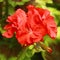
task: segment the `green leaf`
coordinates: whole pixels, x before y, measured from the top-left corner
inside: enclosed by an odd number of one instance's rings
[[[60,27],[58,27],[57,30],[57,39],[60,39]]]
[[[17,58],[17,60],[31,60],[31,56],[32,57],[34,53],[33,54],[33,49],[29,49],[29,47],[25,47],[27,48],[22,48],[22,49],[19,54]]]
[[[3,2],[3,0],[0,0],[0,2]]]
[[[10,5],[9,7],[8,14],[11,15],[14,13],[14,7],[13,7]]]
[[[14,56],[11,57],[7,60],[16,60],[18,58],[16,57],[12,57]]]
[[[6,60],[6,56],[0,53],[0,60]]]
[[[10,0],[9,0],[9,4],[13,6],[14,7],[17,5],[23,5],[30,0],[23,0],[19,2],[14,1]]]

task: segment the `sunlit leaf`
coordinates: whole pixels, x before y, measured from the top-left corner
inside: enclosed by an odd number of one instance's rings
[[[3,2],[3,0],[0,0],[0,2]]]
[[[58,27],[57,32],[57,39],[60,39],[60,27]]]

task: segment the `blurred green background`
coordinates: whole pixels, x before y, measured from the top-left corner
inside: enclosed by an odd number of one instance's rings
[[[60,0],[0,0],[0,60],[60,60]],[[6,20],[7,16],[12,14],[19,8],[23,9],[23,10],[27,11],[26,8],[27,4],[28,5],[31,4],[32,4],[36,6],[36,7],[45,8],[43,9],[48,9],[51,13],[52,16],[54,16],[56,24],[57,24],[57,36],[55,40],[52,40],[49,36],[45,36],[44,39],[44,41],[45,45],[50,46],[52,48],[53,52],[51,54],[45,51],[40,50],[42,51],[35,51],[35,48],[34,50],[33,45],[24,50],[25,49],[21,47],[20,44],[18,44],[17,40],[14,38],[16,37],[14,37],[10,39],[9,39],[2,37],[3,27],[6,23]]]

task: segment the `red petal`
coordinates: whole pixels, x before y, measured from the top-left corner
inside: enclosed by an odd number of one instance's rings
[[[26,24],[27,18],[26,14],[23,10],[19,9],[16,11],[17,21],[18,27],[22,29],[25,25]]]
[[[24,33],[20,31],[19,31],[16,33],[16,37],[18,41],[21,45],[24,45],[26,44],[29,45],[27,44],[32,42],[30,41],[28,33],[24,32],[26,33]],[[28,39],[28,43],[27,41]]]
[[[12,28],[12,25],[10,24],[6,24],[8,25],[5,25],[4,29],[8,30],[8,29]]]
[[[41,35],[39,38],[36,34],[35,36],[34,33],[30,31],[31,32],[27,32],[23,33],[20,31],[21,32],[18,31],[16,35],[16,37],[18,41],[21,45],[26,45],[24,44],[28,45],[32,44],[36,42],[40,41]]]
[[[43,21],[47,28],[47,31],[51,38],[55,38],[57,33],[57,27],[55,21],[54,23],[54,18],[51,16],[49,16]]]
[[[17,10],[13,15],[8,17],[7,22],[11,23],[15,25],[16,28],[17,26],[17,29],[22,28],[25,24],[27,20],[26,13],[21,9],[17,9]]]
[[[6,31],[6,32],[2,34],[4,37],[9,38],[13,37],[14,29],[10,29]]]

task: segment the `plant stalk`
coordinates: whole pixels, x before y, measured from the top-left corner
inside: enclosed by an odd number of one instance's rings
[[[18,56],[17,55],[17,60],[23,60],[26,54],[28,47],[23,47],[20,52]]]

